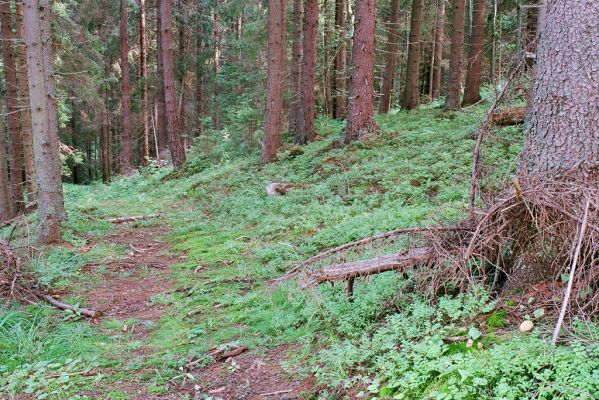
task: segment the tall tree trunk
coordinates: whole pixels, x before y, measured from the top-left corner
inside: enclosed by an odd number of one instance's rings
[[[434,38],[434,53],[432,81],[432,92],[431,96],[434,101],[440,97],[441,90],[442,70],[443,48],[445,36],[444,28],[445,28],[445,0],[438,0],[435,31]]]
[[[315,78],[318,20],[318,0],[306,0],[304,4],[303,43],[303,55],[302,62],[300,116],[298,120],[298,134],[295,138],[295,142],[299,144],[304,144],[312,140],[315,135],[314,129],[315,111],[315,97],[314,90]]]
[[[139,28],[140,50],[140,64],[142,84],[141,115],[142,121],[142,152],[141,150],[142,165],[146,166],[150,157],[149,146],[148,106],[148,90],[147,81],[148,77],[147,64],[147,51],[146,28],[145,0],[140,0],[140,21]]]
[[[161,161],[166,160],[166,152],[169,145],[168,134],[166,128],[166,111],[164,85],[158,84],[156,91],[156,97],[155,101],[156,105],[156,115],[155,126],[156,146],[158,150],[157,160]],[[156,56],[157,62],[157,81],[162,82],[164,74],[163,57],[163,49],[161,30],[160,0],[156,0],[156,12],[157,16],[156,21],[156,32],[157,52]]]
[[[322,13],[324,17],[323,38],[323,59],[324,69],[322,74],[323,80],[323,97],[325,114],[333,115],[333,108],[332,89],[331,74],[332,66],[330,54],[331,52],[331,38],[333,30],[332,25],[333,19],[331,18],[330,5],[330,0],[324,0],[323,5]]]
[[[269,0],[268,17],[268,70],[267,93],[267,107],[266,112],[265,135],[262,153],[262,163],[268,163],[275,159],[277,151],[281,144],[282,140],[283,82],[285,55],[285,0]]]
[[[356,7],[356,18],[352,51],[352,58],[351,62],[352,68],[351,82],[349,94],[347,128],[343,140],[346,144],[365,135],[375,132],[377,128],[374,119],[373,91],[375,53],[375,28],[376,6],[375,0],[357,0]]]
[[[131,108],[130,89],[129,76],[128,55],[129,51],[128,40],[127,1],[128,0],[121,0],[120,13],[120,54],[122,102],[122,132],[121,155],[121,173],[127,175],[131,173],[132,169],[132,150],[131,127]]]
[[[102,177],[103,183],[108,184],[110,181],[110,131],[108,113],[108,91],[105,87],[103,95],[104,107],[106,108],[102,111],[101,134],[101,143],[100,141],[101,149]]]
[[[74,149],[78,149],[77,130],[76,113],[77,113],[75,104],[73,102],[72,105],[71,128],[71,144]],[[80,169],[78,163],[73,162],[72,169],[72,176],[74,184],[79,184],[81,180],[80,179]]]
[[[394,83],[395,73],[395,67],[397,56],[399,41],[399,28],[400,6],[400,0],[391,0],[391,14],[388,23],[388,33],[386,49],[386,60],[383,75],[383,82],[381,90],[381,98],[379,108],[380,113],[387,113],[391,107],[391,100]]]
[[[421,30],[423,19],[423,14],[424,0],[413,0],[412,5],[410,33],[409,36],[409,45],[406,78],[406,84],[402,101],[402,108],[409,110],[413,109],[419,105],[419,81],[420,59],[421,37]]]
[[[8,119],[9,156],[10,178],[10,183],[11,196],[13,203],[13,209],[18,212],[23,209],[24,198],[23,193],[22,164],[22,141],[19,123],[19,117],[17,81],[16,69],[14,53],[12,45],[14,39],[11,27],[11,16],[10,3],[3,0],[0,4],[0,34],[2,43],[5,79],[6,85],[6,92]]]
[[[38,210],[39,228],[39,242],[44,243],[58,242],[61,238],[60,227],[60,221],[66,218],[61,180],[61,169],[59,153],[59,144],[57,131],[56,100],[54,89],[52,61],[52,45],[50,27],[50,12],[48,0],[24,0],[24,35],[27,52],[27,65],[28,71],[33,141],[37,179]]]
[[[599,164],[599,152],[596,147],[599,140],[599,74],[595,68],[599,63],[599,53],[597,49],[597,37],[599,37],[599,3],[592,0],[572,0],[567,2],[560,0],[548,0],[540,41],[537,47],[537,59],[535,65],[532,84],[529,92],[531,105],[526,117],[525,144],[520,160],[520,171],[547,175],[556,175],[575,167],[581,168],[583,173],[596,173],[596,169]]]
[[[335,82],[334,105],[334,117],[337,119],[344,119],[346,116],[346,85],[347,79],[346,75],[347,53],[347,29],[346,0],[336,0],[335,7],[335,23],[338,34],[338,44],[335,59]]]
[[[204,51],[204,43],[201,32],[196,32],[196,63],[195,67],[196,75],[196,115],[195,119],[197,122],[196,136],[200,136],[203,132],[203,119],[205,112],[205,74],[203,53]]]
[[[177,119],[177,109],[174,84],[174,68],[172,48],[171,7],[171,0],[159,0],[160,5],[161,23],[162,47],[164,75],[163,79],[164,83],[164,88],[166,108],[166,113],[167,129],[173,166],[177,167],[184,163],[186,159],[185,150],[182,142]]]
[[[448,87],[445,102],[445,110],[454,110],[459,108],[460,102],[462,67],[462,49],[464,37],[465,1],[466,0],[453,0],[452,9],[453,7],[450,61],[449,72]]]
[[[189,146],[186,133],[186,114],[187,94],[186,90],[187,70],[187,40],[186,29],[183,28],[183,22],[181,22],[181,27],[179,30],[179,42],[178,53],[181,61],[183,59],[183,66],[179,82],[180,89],[178,106],[177,108],[178,112],[179,130],[181,132],[183,144],[186,150]]]
[[[303,0],[293,0],[293,39],[291,57],[290,97],[289,116],[289,133],[291,137],[297,138],[299,134],[298,130],[299,124],[301,97],[301,71],[302,49],[302,24]]]
[[[219,89],[218,78],[220,74],[220,46],[221,44],[220,17],[218,13],[218,1],[215,6],[216,10],[213,16],[213,68],[214,72],[213,89],[213,103],[212,107],[213,111],[213,126],[216,130],[220,129],[220,109],[218,101]]]
[[[10,183],[8,173],[8,167],[5,138],[4,125],[3,121],[0,120],[0,222],[3,222],[13,217],[11,193],[10,188]],[[2,110],[1,105],[0,110]]]
[[[21,120],[21,131],[26,179],[27,198],[30,203],[35,201],[35,176],[34,159],[31,126],[31,116],[28,102],[29,94],[26,59],[27,59],[25,46],[22,44],[24,34],[23,19],[23,3],[19,0],[15,0],[16,26],[16,37],[22,43],[18,43],[17,48],[19,84],[19,104]]]
[[[470,40],[470,47],[468,57],[469,64],[466,79],[465,90],[462,105],[469,105],[477,103],[481,98],[480,93],[481,69],[483,50],[483,45],[485,22],[485,14],[486,0],[475,0],[473,13],[472,32]]]

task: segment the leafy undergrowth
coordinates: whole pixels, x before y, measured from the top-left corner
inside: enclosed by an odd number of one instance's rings
[[[301,291],[293,280],[272,290],[265,283],[316,252],[366,236],[397,228],[451,222],[461,217],[468,193],[473,129],[485,113],[483,105],[450,114],[429,106],[410,113],[396,112],[377,118],[382,132],[375,138],[341,148],[337,144],[343,127],[339,122],[323,119],[318,122],[319,140],[302,148],[287,146],[276,162],[261,168],[256,154],[243,158],[231,157],[223,151],[205,155],[197,146],[185,168],[177,171],[147,169],[128,179],[117,179],[109,186],[66,186],[69,219],[65,227],[65,239],[74,246],[74,250],[52,249],[35,262],[43,284],[53,287],[92,283],[98,274],[81,274],[80,267],[90,260],[122,256],[128,249],[104,246],[80,256],[77,250],[86,244],[84,237],[102,236],[114,228],[105,222],[106,217],[161,213],[171,229],[168,238],[176,252],[187,254],[172,272],[178,291],[153,297],[152,301],[169,306],[167,312],[153,327],[145,343],[129,343],[119,335],[102,335],[84,322],[62,322],[63,314],[48,311],[44,306],[33,306],[26,310],[1,312],[3,316],[15,314],[1,329],[15,330],[16,319],[24,321],[15,338],[34,324],[41,325],[28,340],[38,350],[12,359],[21,346],[8,340],[1,348],[4,382],[16,381],[19,386],[3,390],[22,390],[35,376],[58,380],[63,374],[78,383],[53,394],[53,384],[39,394],[57,398],[84,397],[86,387],[111,398],[127,398],[126,392],[106,392],[107,382],[115,382],[124,371],[139,373],[139,379],[155,394],[167,392],[167,382],[179,384],[195,377],[182,368],[192,358],[198,366],[211,362],[206,352],[212,347],[229,343],[244,344],[258,352],[290,343],[296,351],[289,355],[288,368],[298,374],[314,374],[322,386],[307,398],[367,397],[408,399],[551,398],[591,398],[598,393],[599,349],[591,339],[599,332],[594,324],[573,330],[573,337],[587,336],[553,350],[548,344],[541,316],[531,334],[516,334],[518,322],[509,318],[509,304],[496,304],[482,292],[456,298],[447,297],[433,303],[413,289],[409,276],[387,273],[356,283],[354,302],[348,300],[341,285],[326,285],[311,291]],[[483,184],[488,188],[498,186],[511,170],[521,139],[520,128],[509,127],[497,130],[484,151],[485,164],[491,168]],[[88,376],[72,362],[86,359],[116,371],[112,376]],[[286,196],[267,197],[265,187],[273,181],[293,184]],[[128,349],[148,346],[153,350],[144,360],[128,360],[122,356]],[[76,346],[68,344],[51,329],[53,323],[79,335]],[[473,342],[444,343],[443,337],[467,334]],[[122,323],[106,321],[102,326],[117,329]],[[48,350],[60,345],[62,352]]]

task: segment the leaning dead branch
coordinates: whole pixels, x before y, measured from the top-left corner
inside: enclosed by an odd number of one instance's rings
[[[156,218],[160,216],[160,214],[150,214],[148,215],[133,216],[121,217],[111,218],[106,221],[108,222],[116,224],[131,222],[142,221],[151,219]]]
[[[82,315],[86,316],[90,318],[96,318],[101,315],[101,311],[96,310],[87,308],[83,308],[72,305],[58,300],[52,296],[48,294],[38,293],[38,296],[42,299],[46,301],[57,308],[64,310],[68,310],[76,313]]]

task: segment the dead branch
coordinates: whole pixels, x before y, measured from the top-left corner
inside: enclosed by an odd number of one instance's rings
[[[84,308],[77,307],[67,303],[65,303],[56,299],[52,295],[42,293],[38,293],[39,297],[44,300],[56,307],[60,309],[73,311],[78,314],[84,315],[91,318],[95,318],[101,316],[101,311],[96,310],[92,309]]]
[[[148,214],[150,215],[131,216],[123,217],[119,217],[107,219],[107,223],[108,222],[116,224],[131,222],[148,220],[154,218],[156,218],[160,216],[160,214]]]
[[[248,350],[248,346],[247,345],[243,345],[228,351],[226,351],[223,349],[219,349],[210,353],[211,356],[217,361],[224,361],[228,359],[236,356],[239,355]]]

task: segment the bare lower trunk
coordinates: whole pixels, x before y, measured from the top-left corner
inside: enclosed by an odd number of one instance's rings
[[[377,128],[374,120],[373,89],[375,53],[375,28],[376,6],[375,0],[357,0],[356,9],[356,17],[352,55],[352,74],[349,94],[347,128],[343,140],[346,144],[363,136],[375,132]]]
[[[336,28],[338,33],[338,45],[335,57],[335,81],[334,104],[334,117],[337,119],[342,119],[346,117],[346,85],[347,79],[346,75],[347,53],[347,26],[346,3],[347,0],[336,0],[335,19]]]
[[[8,169],[7,156],[4,135],[5,135],[3,122],[0,120],[0,223],[5,221],[13,217],[12,204],[10,193],[10,183],[8,173]],[[1,105],[0,110],[2,110]]]
[[[110,131],[108,113],[108,92],[106,88],[104,91],[103,97],[105,109],[102,111],[101,134],[101,142],[100,140],[101,152],[102,178],[104,183],[110,183]]]
[[[453,0],[452,8],[453,8],[452,24],[451,45],[449,73],[448,87],[445,102],[445,110],[451,110],[458,109],[460,104],[460,89],[462,70],[462,50],[464,35],[465,0]]]
[[[304,144],[312,140],[315,135],[314,128],[315,112],[315,96],[314,92],[315,80],[316,56],[316,51],[318,24],[318,0],[305,0],[303,32],[303,51],[301,83],[301,97],[300,110],[298,122],[298,134],[295,138],[295,143]]]
[[[132,169],[132,150],[131,127],[131,108],[130,89],[129,76],[128,55],[129,51],[128,40],[127,0],[121,0],[120,38],[120,54],[122,102],[122,132],[121,155],[121,173],[127,175],[131,173]]]
[[[267,107],[266,112],[265,135],[262,153],[262,163],[268,163],[275,159],[277,151],[281,144],[282,136],[283,77],[285,57],[285,0],[269,0],[268,17],[268,70],[267,93]]]
[[[220,109],[217,97],[220,91],[218,81],[218,77],[220,74],[220,48],[221,44],[220,17],[217,11],[213,15],[213,68],[214,72],[213,89],[213,102],[212,106],[213,112],[213,126],[216,130],[220,129]],[[218,2],[214,7],[218,10]]]
[[[332,67],[331,62],[331,55],[330,57],[331,50],[332,22],[331,13],[329,8],[330,0],[324,0],[322,14],[324,17],[323,40],[323,58],[324,70],[322,74],[323,82],[323,92],[324,110],[325,114],[333,115],[332,83],[331,82],[331,71]]]
[[[146,29],[145,0],[140,0],[140,24],[139,28],[140,44],[140,64],[142,84],[141,114],[142,124],[142,143],[141,156],[143,166],[147,165],[150,156],[149,147],[149,137],[148,114],[148,92],[147,81],[148,77],[147,64],[147,50]]]
[[[424,0],[413,0],[412,4],[411,23],[409,38],[409,45],[406,78],[406,84],[404,94],[402,100],[402,108],[409,110],[413,109],[419,105],[419,79],[420,59],[421,37],[421,30],[423,19]]]
[[[400,5],[400,0],[391,0],[391,15],[388,24],[388,35],[386,49],[386,61],[384,69],[379,110],[382,113],[387,113],[391,107],[391,100],[394,83],[395,73],[395,67],[397,56],[399,41],[399,27]]]
[[[434,41],[434,52],[432,84],[432,99],[435,100],[440,97],[441,90],[442,70],[443,48],[445,36],[445,0],[438,0]]]
[[[163,79],[166,107],[166,113],[167,129],[172,161],[174,166],[177,167],[184,163],[186,158],[178,123],[177,112],[177,107],[175,98],[174,77],[174,69],[173,56],[171,47],[172,41],[171,14],[171,0],[159,0],[160,5],[161,23],[162,47],[164,75]]]
[[[483,44],[485,23],[485,14],[486,0],[475,0],[473,14],[471,42],[468,58],[469,62],[464,95],[462,105],[469,105],[477,103],[480,99],[481,67],[483,51]]]
[[[299,118],[301,98],[301,70],[302,48],[302,21],[303,5],[302,0],[293,0],[293,40],[291,58],[290,96],[289,117],[289,135],[294,138],[298,137]]]
[[[156,135],[156,146],[158,150],[157,158],[161,161],[166,160],[166,152],[168,148],[168,135],[166,129],[166,111],[164,85],[162,84],[157,84],[155,104],[156,104],[156,119],[155,123]],[[162,82],[164,74],[162,42],[160,9],[159,6],[160,0],[156,0],[157,17],[156,22],[156,38],[157,50],[156,54],[157,64],[157,82]]]
[[[599,53],[597,49],[599,10],[599,3],[591,0],[574,0],[567,2],[555,0],[548,0],[545,21],[541,28],[542,32],[537,49],[537,59],[535,65],[529,100],[531,105],[526,117],[525,144],[520,160],[520,171],[550,175],[556,175],[573,168],[580,168],[584,173],[596,168],[599,163],[599,152],[597,148],[599,141],[599,73],[591,67],[599,65]]]
[[[25,46],[19,42],[17,46],[19,85],[19,104],[21,120],[21,133],[23,145],[23,151],[26,179],[27,198],[30,203],[35,201],[35,176],[34,159],[31,126],[31,116],[28,102],[29,94],[26,59],[27,59]],[[18,40],[22,42],[24,34],[23,19],[23,3],[19,0],[15,0],[16,26],[16,36]]]
[[[33,140],[37,181],[39,232],[39,242],[44,243],[50,243],[60,241],[61,237],[60,228],[60,221],[66,218],[61,181],[61,171],[57,130],[56,101],[53,79],[52,56],[52,45],[50,27],[50,12],[48,0],[24,0],[24,34],[27,51],[27,56]]]
[[[17,80],[14,52],[12,45],[14,37],[11,28],[11,16],[10,3],[6,1],[0,3],[0,34],[2,43],[6,92],[9,148],[10,186],[13,209],[18,212],[23,209],[24,205],[22,169],[22,141],[19,123]]]

